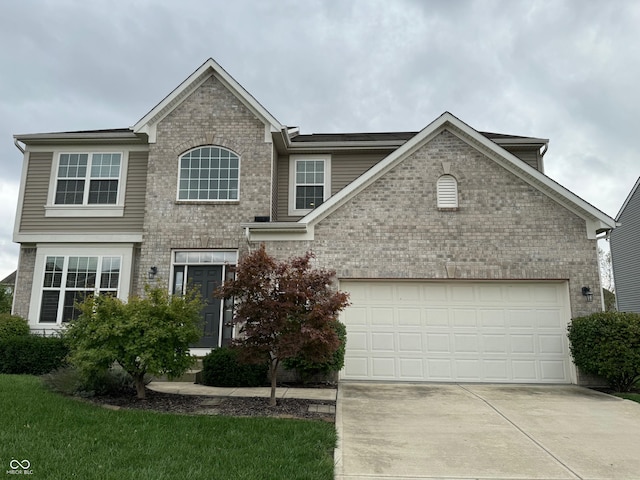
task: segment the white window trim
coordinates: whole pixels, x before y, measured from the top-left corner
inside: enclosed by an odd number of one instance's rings
[[[121,148],[105,148],[89,149],[81,147],[74,147],[54,151],[47,202],[45,206],[45,217],[120,217],[124,216],[124,204],[126,188],[129,155],[129,151]],[[89,155],[105,153],[119,153],[121,156],[120,175],[118,181],[118,194],[115,204],[101,205],[92,204],[72,205],[58,205],[54,203],[56,192],[58,176],[58,170],[61,154],[67,154],[69,153],[85,153]],[[89,187],[89,182],[85,186],[85,193]]]
[[[176,203],[207,203],[230,204],[235,204],[239,203],[241,194],[241,182],[240,182],[242,171],[242,157],[235,151],[220,145],[210,144],[212,145],[203,145],[192,148],[180,154],[177,159],[177,171],[176,194]],[[202,148],[206,148],[208,147],[213,147],[228,151],[238,157],[238,177],[237,198],[233,199],[183,199],[179,198],[180,192],[180,180],[181,160],[183,156],[192,151]]]
[[[300,160],[320,160],[324,162],[324,180],[323,201],[326,201],[331,195],[331,154],[299,154],[297,155],[290,155],[289,160],[289,191],[288,214],[292,216],[302,216],[310,213],[314,209],[296,209],[296,162]]]
[[[121,257],[121,262],[118,293],[117,297],[125,302],[130,292],[133,256],[133,244],[128,244],[119,246],[94,244],[90,246],[73,244],[48,244],[44,246],[37,246],[35,265],[33,276],[31,298],[29,312],[29,323],[32,330],[56,331],[62,327],[61,319],[57,319],[56,323],[39,323],[40,315],[46,259],[51,256],[85,256],[108,257]]]

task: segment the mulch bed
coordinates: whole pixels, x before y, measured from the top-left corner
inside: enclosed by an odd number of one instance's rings
[[[309,405],[335,405],[335,401],[296,399],[292,398],[278,399],[276,407],[268,407],[269,398],[247,397],[221,397],[173,394],[158,392],[147,389],[146,394],[147,398],[143,400],[137,399],[134,393],[115,396],[97,396],[86,399],[107,408],[118,409],[137,409],[176,414],[207,415],[219,415],[241,417],[255,417],[260,416],[286,418],[313,419],[335,422],[335,414],[309,412]]]

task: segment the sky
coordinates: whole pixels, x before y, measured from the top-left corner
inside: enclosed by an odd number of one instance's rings
[[[640,3],[636,0],[599,1],[583,0],[304,0],[253,1],[245,0],[1,0],[0,5],[0,280],[17,268],[19,247],[12,242],[23,156],[12,142],[15,134],[131,127],[211,56],[282,124],[301,127],[302,133],[418,131],[447,110],[477,130],[550,139],[544,173],[614,218],[640,174]]]

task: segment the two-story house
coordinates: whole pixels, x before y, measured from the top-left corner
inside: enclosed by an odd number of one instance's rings
[[[210,296],[217,285],[234,273],[234,264],[249,250],[265,242],[268,252],[282,258],[312,250],[319,266],[336,270],[339,288],[350,293],[352,305],[342,315],[348,331],[346,365],[341,377],[348,379],[572,383],[577,381],[565,334],[569,318],[600,310],[596,237],[615,227],[615,221],[544,174],[543,156],[549,143],[545,139],[480,132],[446,112],[418,132],[304,134],[279,122],[211,58],[129,129],[15,135],[24,148],[24,163],[14,238],[21,245],[14,312],[28,318],[33,331],[53,331],[75,316],[74,301],[89,293],[112,294],[124,299],[140,292],[147,281],[179,294],[190,284],[198,286],[209,302],[203,311],[203,337],[193,351],[201,354],[226,343],[233,335],[230,303]]]

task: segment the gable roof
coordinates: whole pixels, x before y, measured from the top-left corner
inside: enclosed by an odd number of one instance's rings
[[[624,202],[617,215],[616,216],[616,221],[620,221],[621,216],[632,198],[634,196],[640,185],[640,176],[631,190]]]
[[[0,281],[0,285],[15,285],[16,279],[17,271],[13,271],[13,272],[8,275],[8,276],[1,280]]]
[[[281,132],[285,127],[278,121],[248,92],[217,63],[211,57],[150,111],[130,128],[135,133],[146,133],[149,138],[149,143],[155,143],[157,124],[177,107],[192,93],[208,79],[214,77],[219,81],[255,115],[264,123],[268,130],[270,141],[270,132]]]
[[[585,220],[588,238],[595,239],[597,234],[612,229],[616,226],[616,221],[567,189],[507,151],[489,138],[471,127],[450,113],[445,112],[381,161],[314,210],[297,222],[308,226],[311,233],[314,225],[331,214],[356,195],[389,171],[444,130],[449,131],[468,144],[480,151],[500,165],[552,199]],[[246,224],[244,228],[253,229],[253,224]],[[278,225],[273,225],[273,232],[278,231]],[[264,224],[260,228],[263,232],[266,228]]]

